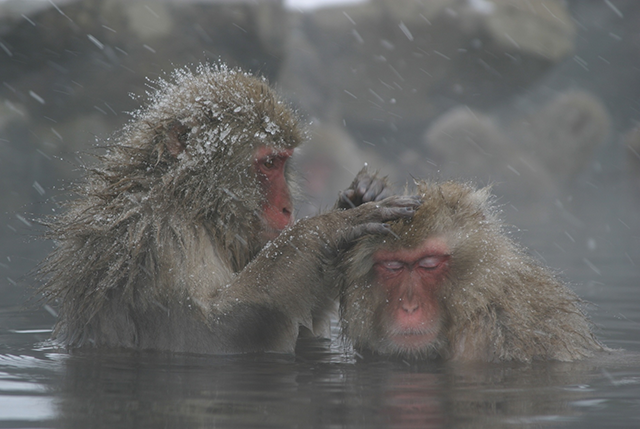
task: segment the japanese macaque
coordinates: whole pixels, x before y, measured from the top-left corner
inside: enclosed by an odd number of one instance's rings
[[[147,106],[139,111],[94,169],[88,169],[85,181],[78,189],[79,198],[68,203],[66,212],[49,220],[47,237],[56,241],[56,248],[43,263],[40,272],[47,280],[42,290],[47,299],[58,301],[59,317],[52,337],[65,347],[117,347],[203,353],[230,353],[264,351],[293,352],[300,325],[315,333],[326,327],[327,311],[334,296],[322,285],[323,268],[347,243],[364,234],[385,234],[389,229],[383,222],[412,215],[418,201],[414,198],[394,197],[348,210],[336,211],[294,223],[286,162],[302,139],[294,113],[275,95],[264,80],[223,66],[199,66],[195,72],[183,68],[174,72],[171,81],[160,81]],[[363,192],[357,190],[348,194],[359,203]]]
[[[493,207],[489,189],[476,189],[466,184],[447,182],[441,184],[419,182],[417,194],[424,200],[411,219],[395,221],[390,225],[394,235],[362,237],[342,256],[338,272],[344,273],[341,281],[340,312],[344,336],[360,351],[422,359],[441,358],[460,361],[530,361],[534,359],[572,361],[589,356],[595,351],[605,349],[594,336],[576,295],[549,271],[525,255],[524,251],[504,234]]]

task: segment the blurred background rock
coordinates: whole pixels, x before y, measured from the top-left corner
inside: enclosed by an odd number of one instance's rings
[[[295,162],[306,199],[297,205],[301,216],[332,206],[339,190],[347,186],[365,161],[390,177],[400,190],[412,177],[454,178],[492,185],[509,223],[568,233],[587,229],[590,213],[582,203],[594,188],[640,193],[640,147],[637,129],[640,115],[640,1],[553,0],[384,0],[328,2],[322,7],[312,7],[304,0],[162,0],[0,0],[0,241],[0,266],[12,283],[46,253],[48,244],[35,242],[30,237],[38,232],[32,220],[51,212],[88,157],[129,119],[128,113],[138,108],[152,82],[178,66],[219,61],[265,75],[299,111],[308,127],[309,142]],[[525,240],[535,241],[539,234],[523,232]],[[619,31],[609,31],[611,21]]]

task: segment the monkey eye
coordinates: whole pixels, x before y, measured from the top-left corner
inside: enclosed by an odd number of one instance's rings
[[[381,263],[382,267],[386,270],[394,272],[400,271],[404,266],[403,262],[397,261],[386,261]]]
[[[268,157],[264,159],[263,159],[261,163],[262,167],[267,170],[270,170],[274,168],[276,164],[275,159],[274,157]]]
[[[445,259],[445,257],[443,256],[429,256],[419,260],[417,266],[420,268],[430,270],[434,269],[440,266]]]

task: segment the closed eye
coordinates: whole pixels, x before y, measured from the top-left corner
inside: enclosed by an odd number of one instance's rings
[[[404,268],[404,264],[402,262],[396,261],[385,261],[380,264],[384,269],[389,271],[396,272]]]
[[[418,261],[417,266],[419,268],[430,270],[438,268],[446,259],[448,257],[441,255],[437,256],[428,256]]]

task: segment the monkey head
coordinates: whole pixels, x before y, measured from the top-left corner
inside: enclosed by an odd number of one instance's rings
[[[341,297],[341,307],[343,331],[358,349],[372,350],[381,354],[393,355],[433,357],[441,354],[445,340],[443,333],[449,321],[444,306],[448,288],[457,272],[458,258],[466,258],[457,252],[464,237],[457,232],[464,224],[476,224],[464,228],[465,233],[487,225],[486,217],[491,215],[486,204],[487,196],[486,191],[472,191],[471,187],[450,182],[439,185],[422,182],[418,188],[418,195],[424,199],[413,219],[394,223],[391,227],[396,237],[365,237],[350,250],[346,262],[345,273]]]
[[[424,201],[412,219],[395,221],[390,225],[395,236],[368,236],[361,239],[342,257],[341,264],[340,307],[343,334],[356,348],[384,355],[397,355],[402,357],[459,359],[492,361],[503,360],[527,361],[535,358],[572,360],[589,355],[590,351],[601,347],[592,335],[586,318],[577,305],[577,297],[551,273],[528,257],[523,250],[505,235],[491,203],[491,195],[488,189],[476,189],[470,185],[453,182],[440,183],[418,182],[417,192]]]
[[[100,189],[107,195],[138,194],[152,203],[151,209],[160,215],[164,213],[179,213],[187,223],[209,224],[220,240],[254,243],[258,249],[293,221],[291,196],[286,162],[302,139],[294,112],[279,99],[264,79],[224,66],[199,65],[194,71],[184,68],[174,71],[169,79],[150,83],[158,88],[150,92],[147,105],[134,113],[133,121],[126,127],[104,159],[104,167],[94,179],[107,182],[99,186],[91,185],[93,190]],[[263,237],[257,244],[255,237]]]

